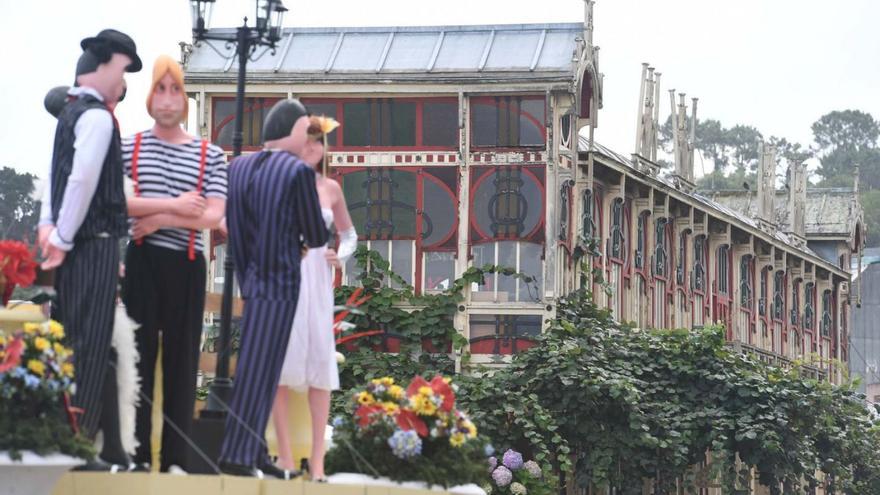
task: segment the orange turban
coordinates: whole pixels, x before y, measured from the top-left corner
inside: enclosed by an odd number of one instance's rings
[[[154,63],[152,74],[152,81],[146,102],[147,107],[147,111],[151,114],[152,97],[158,83],[166,74],[170,74],[175,83],[180,87],[184,100],[182,122],[186,122],[188,117],[188,99],[185,88],[183,71],[181,67],[172,57],[165,55],[160,55]]]

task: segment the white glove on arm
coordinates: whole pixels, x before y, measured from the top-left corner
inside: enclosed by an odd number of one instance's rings
[[[351,227],[338,233],[340,241],[337,252],[337,256],[342,264],[344,265],[349,258],[353,255],[357,248],[357,234],[354,226]]]

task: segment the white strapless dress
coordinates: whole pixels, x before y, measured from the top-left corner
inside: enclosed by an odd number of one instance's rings
[[[334,302],[332,271],[325,258],[326,246],[309,249],[306,255],[301,261],[301,280],[295,316],[280,379],[280,384],[301,391],[311,387],[326,390],[339,390],[339,378],[336,356],[335,336],[333,332]],[[322,208],[322,214],[328,229],[333,221],[333,211],[328,208]]]

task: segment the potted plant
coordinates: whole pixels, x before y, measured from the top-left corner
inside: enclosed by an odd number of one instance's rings
[[[0,479],[5,480],[0,486],[0,493],[20,493],[15,491],[25,485],[31,493],[49,493],[62,474],[95,454],[91,444],[76,432],[75,410],[70,406],[69,395],[74,391],[72,351],[63,344],[64,332],[61,325],[53,321],[40,322],[23,323],[16,331],[0,330]]]
[[[351,414],[334,419],[333,448],[328,452],[327,467],[330,472],[360,473],[375,478],[384,478],[398,482],[413,481],[446,487],[481,483],[488,478],[483,466],[485,442],[477,433],[477,428],[465,412],[456,408],[455,386],[450,379],[438,375],[429,381],[417,375],[405,389],[389,377],[374,379],[351,396]]]

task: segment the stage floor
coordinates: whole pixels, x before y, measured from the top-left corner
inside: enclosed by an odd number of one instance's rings
[[[356,485],[346,485],[327,483],[314,483],[306,481],[258,480],[247,478],[226,476],[193,475],[181,476],[153,473],[148,474],[134,473],[118,473],[120,474],[71,472],[66,474],[55,487],[51,495],[243,495],[429,495],[441,495],[449,492],[395,487]]]

